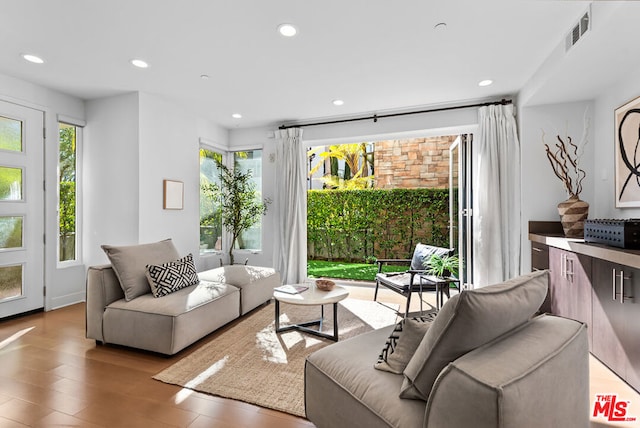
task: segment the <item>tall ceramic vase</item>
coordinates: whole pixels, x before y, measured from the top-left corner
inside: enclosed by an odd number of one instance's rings
[[[568,238],[584,238],[584,221],[588,215],[589,205],[587,202],[580,200],[576,195],[571,195],[570,198],[558,204],[558,209],[565,236]]]

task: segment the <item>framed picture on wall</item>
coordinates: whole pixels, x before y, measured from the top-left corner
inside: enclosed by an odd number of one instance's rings
[[[165,179],[163,182],[163,208],[170,210],[182,210],[184,197],[183,193],[184,189],[184,183],[180,181],[170,180]]]
[[[617,208],[634,207],[640,207],[640,97],[632,100],[615,110],[614,120],[615,130],[615,198]]]

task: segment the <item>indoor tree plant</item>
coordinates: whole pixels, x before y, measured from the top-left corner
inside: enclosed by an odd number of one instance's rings
[[[230,264],[234,264],[234,258],[233,251],[242,233],[257,223],[261,215],[265,215],[271,201],[268,199],[260,200],[260,196],[252,177],[252,170],[244,172],[238,167],[231,169],[216,159],[219,172],[220,184],[214,183],[208,184],[212,193],[221,198],[221,209],[222,221],[225,228],[231,235],[231,241],[228,252]]]

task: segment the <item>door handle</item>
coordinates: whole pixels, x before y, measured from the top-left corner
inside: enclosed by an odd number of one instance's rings
[[[573,283],[574,273],[574,261],[572,257],[571,260],[567,254],[561,254],[561,277],[570,282]]]
[[[572,258],[570,259],[567,255],[566,262],[566,278],[569,282],[573,283],[574,277],[574,259]]]
[[[621,269],[620,274],[620,284],[621,284],[620,288],[621,304],[625,304],[624,303],[625,298],[630,299],[634,297],[632,296],[625,296],[624,292],[624,288],[625,280],[629,280],[630,278],[631,277],[626,277],[625,278],[624,273]]]
[[[620,294],[620,304],[624,304],[625,299],[631,299],[634,297],[630,295],[625,295],[624,289],[625,285],[625,280],[631,279],[631,276],[625,276],[624,271],[620,270],[618,274],[615,268],[611,270],[613,274],[612,277],[612,285],[613,301],[616,301],[616,296]],[[616,288],[616,281],[619,277],[620,285],[620,293],[617,293]]]

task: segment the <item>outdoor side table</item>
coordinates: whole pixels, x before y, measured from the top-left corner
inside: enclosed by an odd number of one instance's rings
[[[424,274],[420,274],[420,288],[424,285],[435,287],[436,293],[436,309],[440,311],[440,309],[444,303],[444,294],[446,294],[448,300],[450,297],[450,285],[454,284],[459,291],[459,279],[452,277],[439,277],[432,275]],[[422,313],[422,306],[421,311]]]

